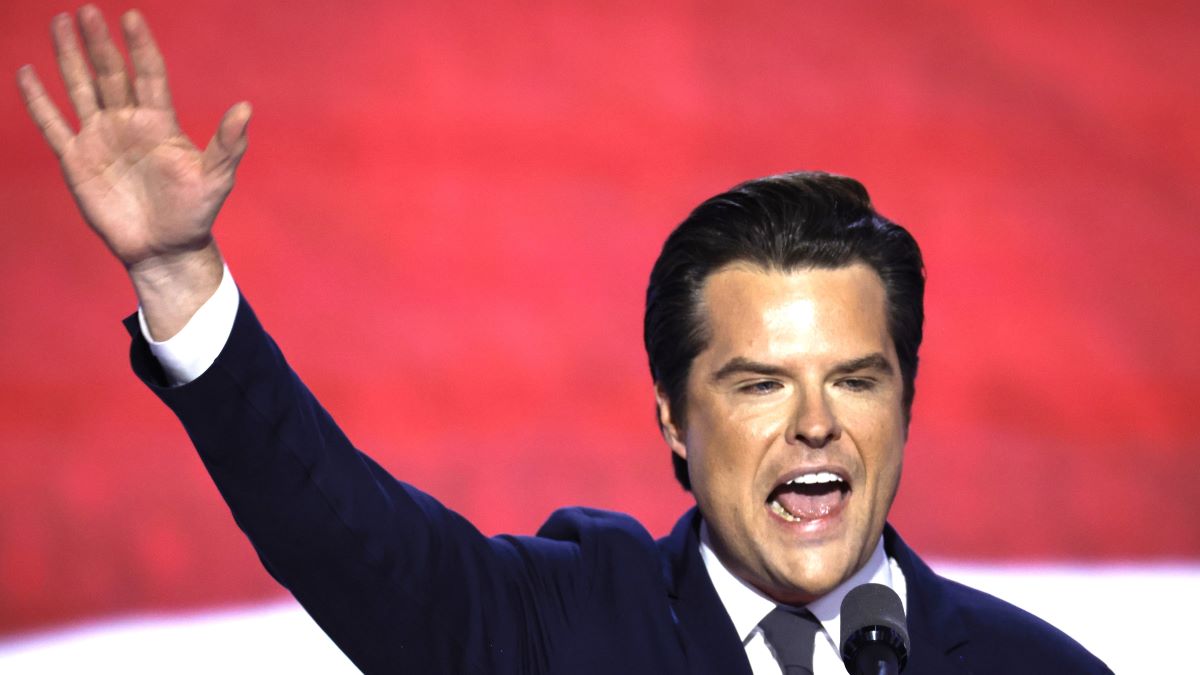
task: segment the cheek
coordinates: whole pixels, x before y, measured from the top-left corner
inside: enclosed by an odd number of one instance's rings
[[[888,508],[897,491],[903,463],[904,444],[901,436],[894,435],[880,445],[876,456],[873,460],[869,470],[876,474],[877,485],[876,489]]]
[[[728,405],[725,401],[709,399],[694,408],[695,416],[689,418],[685,439],[694,487],[703,484],[705,491],[714,494],[730,491],[745,492],[746,484],[754,481],[757,468],[774,440],[780,435],[783,426],[778,415],[771,415],[763,405],[757,407]]]
[[[787,422],[786,417],[770,406],[760,405],[730,405],[720,401],[705,406],[702,414],[690,421],[687,436],[689,455],[700,454],[704,463],[729,469],[757,462],[774,441],[784,433]]]
[[[902,460],[906,434],[902,415],[898,405],[881,411],[879,406],[866,406],[848,407],[845,412],[845,427],[852,435],[868,471],[877,474],[882,478],[898,473]]]

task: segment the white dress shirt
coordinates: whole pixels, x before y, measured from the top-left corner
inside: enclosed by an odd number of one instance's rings
[[[712,550],[706,523],[702,523],[700,551],[706,568],[721,601],[731,618],[738,635],[742,642],[754,675],[782,675],[782,670],[758,623],[779,605],[729,571]],[[906,606],[906,586],[903,574],[896,562],[886,556],[881,538],[866,565],[828,594],[805,606],[819,621],[822,629],[815,635],[814,654],[814,675],[845,675],[846,671],[840,656],[840,611],[842,600],[849,591],[863,583],[879,583],[891,588],[900,596],[902,604]]]
[[[240,300],[237,288],[226,265],[219,287],[177,334],[161,342],[152,339],[140,308],[138,314],[141,331],[172,386],[188,383],[203,374],[217,358],[231,333]],[[741,639],[754,675],[782,675],[782,670],[757,624],[778,605],[724,567],[710,546],[707,525],[702,522],[700,552],[710,578]],[[879,583],[892,588],[906,606],[906,588],[903,574],[895,562],[886,556],[881,539],[866,566],[827,595],[805,606],[821,623],[822,630],[816,634],[814,649],[814,675],[843,675],[846,671],[840,657],[840,610],[842,599],[853,588],[864,583]]]
[[[239,293],[227,265],[223,269],[222,280],[214,293],[195,313],[178,333],[166,340],[160,342],[153,340],[140,306],[137,311],[141,333],[148,343],[152,353],[161,365],[170,385],[176,386],[190,382],[205,372],[217,358],[230,336],[240,301]]]

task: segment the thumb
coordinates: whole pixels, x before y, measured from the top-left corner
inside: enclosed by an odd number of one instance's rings
[[[204,152],[203,165],[206,173],[222,171],[232,172],[236,167],[247,147],[247,128],[252,112],[252,106],[244,101],[234,105],[224,114],[216,132]]]

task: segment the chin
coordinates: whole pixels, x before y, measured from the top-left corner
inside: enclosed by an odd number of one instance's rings
[[[825,545],[814,545],[796,555],[791,555],[783,565],[775,568],[777,575],[770,591],[763,589],[772,599],[789,604],[806,604],[827,594],[854,574],[866,558],[863,552],[847,550],[846,544],[830,542]]]

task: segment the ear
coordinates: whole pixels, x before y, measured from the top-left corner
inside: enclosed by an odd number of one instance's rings
[[[660,385],[655,384],[655,398],[660,429],[665,441],[673,453],[685,460],[687,459],[687,451],[682,426],[676,422],[672,415],[671,405],[665,392]]]

